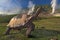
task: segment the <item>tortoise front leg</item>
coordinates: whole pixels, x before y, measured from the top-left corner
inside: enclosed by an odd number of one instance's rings
[[[35,25],[32,23],[30,23],[27,27],[26,35],[27,37],[31,37],[32,36],[31,33],[35,28]]]

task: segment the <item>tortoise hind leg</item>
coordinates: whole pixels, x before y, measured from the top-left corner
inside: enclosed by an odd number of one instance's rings
[[[9,35],[10,32],[12,28],[8,27],[6,33],[5,31],[5,35]]]

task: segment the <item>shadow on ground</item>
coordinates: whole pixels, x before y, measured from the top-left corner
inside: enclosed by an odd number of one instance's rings
[[[51,37],[52,35],[52,37],[56,36],[56,38],[59,33],[60,35],[60,31],[51,30],[43,29],[35,29],[32,33],[33,36],[35,36],[35,38],[31,37],[34,39],[42,38]],[[17,33],[12,32],[10,35],[6,35],[2,36],[3,35],[0,36],[1,40],[5,40],[6,39],[7,40],[9,39],[14,40],[18,40],[16,39],[21,40],[19,39],[23,40],[27,40],[29,39],[24,36],[26,30],[21,30],[21,32],[17,32]]]
[[[31,33],[35,36],[37,37],[35,38],[40,38],[52,36],[56,36],[57,37],[59,33],[60,35],[60,31],[53,30],[41,29],[35,29],[34,32]]]
[[[44,37],[51,37],[51,36],[56,36],[57,38],[58,34],[60,35],[60,31],[56,31],[56,30],[48,30],[48,29],[44,29],[43,27],[42,29],[35,29],[34,31],[32,31],[32,35],[35,36],[35,38],[44,38]],[[20,32],[17,32],[17,33],[11,33],[11,36],[12,34],[22,34],[22,35],[25,35],[26,30],[21,30]],[[33,38],[34,38],[34,37]]]

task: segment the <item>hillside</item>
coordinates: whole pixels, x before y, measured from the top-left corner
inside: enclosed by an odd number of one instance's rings
[[[10,35],[4,35],[5,32],[7,28],[6,24],[7,25],[9,21],[13,16],[9,15],[11,16],[8,16],[0,17],[0,40],[49,40],[50,38],[57,37],[58,39],[59,40],[60,40],[60,17],[41,17],[33,21],[33,22],[35,25],[35,29],[32,33],[32,35],[36,36],[34,37],[36,38],[29,38],[25,37],[25,33],[26,29],[21,30],[19,31],[15,30],[11,30],[11,31]]]

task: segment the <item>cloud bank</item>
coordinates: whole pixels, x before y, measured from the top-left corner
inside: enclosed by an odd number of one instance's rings
[[[11,14],[15,14],[21,11],[22,7],[16,4],[19,2],[16,0],[14,4],[13,0],[0,0],[0,14],[9,14],[7,15]]]

